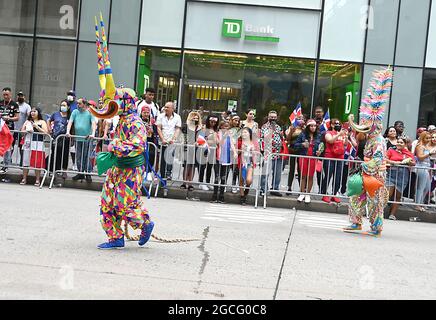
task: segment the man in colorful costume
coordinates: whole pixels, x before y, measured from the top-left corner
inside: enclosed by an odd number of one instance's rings
[[[354,124],[354,116],[350,114],[349,119],[350,126],[357,132],[365,133],[367,137],[367,142],[364,151],[365,160],[360,167],[361,173],[349,176],[348,185],[349,190],[351,184],[360,179],[360,189],[351,196],[350,190],[348,194],[350,196],[349,217],[352,225],[343,231],[350,232],[362,230],[362,219],[368,209],[371,226],[371,230],[366,234],[373,236],[380,237],[383,229],[383,220],[384,210],[388,201],[388,192],[385,186],[386,166],[385,162],[386,146],[386,142],[382,135],[383,125],[383,118],[386,105],[389,99],[393,76],[391,67],[375,72],[372,79],[368,90],[360,108],[360,125]]]
[[[134,229],[142,229],[138,244],[142,247],[150,238],[154,225],[151,221],[147,211],[141,207],[141,190],[145,168],[145,160],[143,155],[146,148],[147,140],[146,129],[139,117],[137,116],[135,107],[136,95],[132,89],[115,87],[107,48],[107,44],[102,17],[100,13],[100,22],[102,37],[101,43],[96,17],[95,19],[96,27],[98,65],[101,90],[100,96],[103,102],[103,107],[99,109],[90,107],[90,111],[96,118],[109,119],[117,115],[120,117],[115,133],[115,137],[108,146],[108,150],[112,155],[114,165],[107,170],[107,176],[105,180],[101,197],[101,207],[100,211],[102,226],[107,235],[109,241],[98,246],[99,249],[116,249],[124,247],[124,233],[121,227],[122,219]]]

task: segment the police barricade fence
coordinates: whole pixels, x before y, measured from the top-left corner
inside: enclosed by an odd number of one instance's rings
[[[51,170],[52,174],[51,182],[49,188],[52,188],[55,180],[57,176],[62,176],[65,180],[68,174],[75,174],[72,180],[85,180],[92,182],[92,176],[99,176],[97,171],[96,160],[97,157],[100,152],[107,152],[107,147],[112,140],[110,139],[100,138],[88,136],[83,136],[60,134],[54,141],[52,148],[53,159],[52,160],[53,165]],[[153,155],[150,160],[155,160],[152,162],[156,163],[157,153],[157,149],[156,145],[152,143],[148,143],[148,150],[153,149]],[[149,186],[149,191],[150,193],[153,186],[154,180],[152,179]],[[144,187],[147,180],[147,175],[144,175]],[[102,177],[107,176],[104,173]],[[146,174],[148,171],[146,167]]]
[[[30,170],[35,170],[36,181],[35,185],[42,189],[48,174],[51,162],[51,153],[53,140],[49,133],[10,130],[14,137],[14,141],[10,150],[5,153],[1,167],[9,169],[19,169],[23,170],[23,178],[20,184],[26,184],[28,175]],[[41,172],[43,176],[41,181]]]
[[[264,198],[264,208],[267,207],[268,194],[278,195],[276,194],[299,195],[299,202],[311,203],[310,197],[328,197],[336,201],[350,198],[346,195],[348,177],[353,174],[362,162],[358,160],[326,158],[289,154],[272,153],[264,158],[261,186],[261,194]],[[436,199],[436,166],[427,167],[396,165],[387,165],[386,176],[386,186],[390,192],[389,204],[396,204],[425,207],[436,207],[434,203]],[[287,185],[280,183],[287,174]],[[268,188],[269,181],[273,187]],[[294,177],[297,171],[297,178]],[[401,197],[397,194],[401,192]],[[308,195],[310,200],[306,200]]]
[[[233,193],[243,190],[248,192],[253,191],[255,194],[255,206],[257,209],[258,203],[258,198],[260,187],[260,174],[262,171],[261,152],[253,150],[247,151],[234,149],[225,165],[217,159],[217,147],[194,144],[176,143],[166,145],[161,145],[159,155],[159,172],[166,184],[171,183],[181,183],[181,187],[186,188],[189,192],[193,190],[194,186],[202,186],[204,191],[208,190],[214,192],[216,197],[219,189],[220,194],[223,194],[224,190],[232,190]],[[231,183],[226,183],[230,178],[230,171],[232,174]],[[164,194],[166,194],[167,188],[164,184]],[[156,188],[155,196],[157,196],[158,188]],[[212,170],[214,174],[214,179],[212,179]]]

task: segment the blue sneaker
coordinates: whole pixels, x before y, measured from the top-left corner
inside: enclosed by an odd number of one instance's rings
[[[370,230],[372,231],[368,231],[368,235],[379,238],[381,237],[382,232],[377,230]]]
[[[362,229],[362,225],[358,224],[353,224],[348,227],[342,229],[345,231],[361,231]]]
[[[138,242],[139,246],[142,246],[149,241],[150,237],[151,237],[154,226],[154,222],[150,222],[149,224],[146,224],[143,226],[140,238]]]
[[[109,240],[109,242],[103,243],[97,246],[98,249],[107,250],[120,249],[124,248],[125,244],[124,243],[124,237],[119,239],[113,240]]]

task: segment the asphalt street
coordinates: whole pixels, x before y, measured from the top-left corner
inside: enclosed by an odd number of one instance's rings
[[[166,238],[198,238],[199,241],[171,244],[151,240],[145,247],[139,248],[136,242],[127,242],[125,250],[101,251],[95,247],[106,239],[99,221],[99,192],[60,188],[39,190],[35,187],[1,183],[0,188],[0,248],[0,299],[238,299],[242,300],[267,299],[436,299],[436,279],[433,274],[436,261],[436,224],[385,221],[384,236],[379,239],[361,235],[345,234],[340,229],[347,224],[347,216],[341,215],[281,209],[257,209],[235,205],[221,205],[202,202],[164,199],[142,199],[156,225],[154,234]]]

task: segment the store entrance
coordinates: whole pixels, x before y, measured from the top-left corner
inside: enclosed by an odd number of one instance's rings
[[[206,116],[210,114],[219,114],[225,111],[237,112],[241,105],[242,95],[242,85],[237,83],[222,82],[216,81],[205,81],[188,79],[184,81],[183,102],[183,106],[188,109],[193,110],[203,110],[204,115]]]

